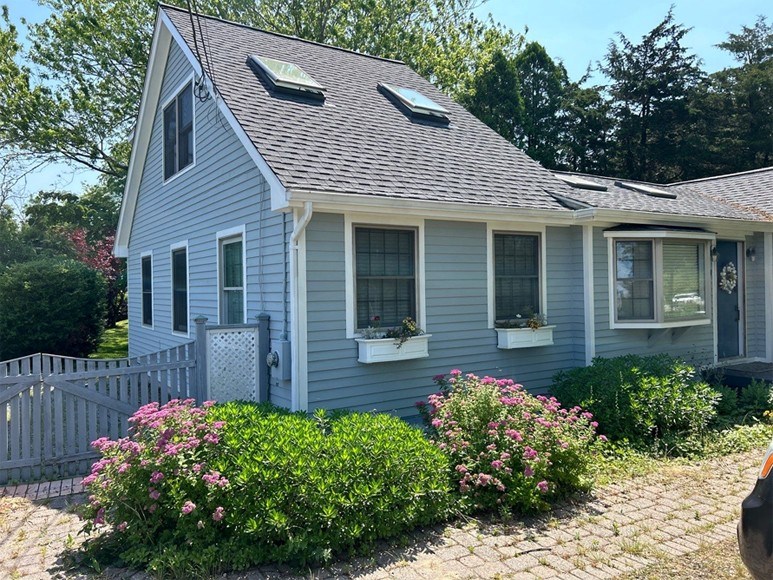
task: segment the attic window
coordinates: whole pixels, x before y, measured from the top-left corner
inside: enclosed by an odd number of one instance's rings
[[[578,189],[582,189],[600,191],[607,191],[607,186],[596,182],[573,175],[555,174],[556,177],[572,187]]]
[[[627,189],[653,197],[656,197],[670,199],[676,199],[677,195],[674,193],[666,191],[662,189],[642,184],[626,182],[616,181],[615,185],[622,188]]]
[[[444,108],[418,91],[408,88],[391,85],[384,83],[379,83],[378,88],[383,92],[392,100],[403,107],[413,116],[423,117],[447,123],[449,120],[449,112]]]
[[[320,98],[324,98],[325,87],[319,83],[299,66],[293,63],[256,55],[251,55],[248,62],[264,76],[275,89],[301,93],[305,95]]]

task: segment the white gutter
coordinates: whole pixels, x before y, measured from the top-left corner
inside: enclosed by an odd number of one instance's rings
[[[301,364],[301,358],[305,359],[305,341],[306,330],[305,325],[305,308],[302,322],[300,318],[301,307],[300,294],[301,287],[305,295],[305,274],[301,281],[299,271],[299,254],[300,246],[299,241],[312,217],[313,211],[313,202],[305,202],[303,214],[295,223],[289,242],[290,256],[290,269],[291,333],[291,351],[292,365],[291,388],[291,407],[292,411],[304,410],[307,405],[307,395],[301,387],[306,385],[307,375]]]

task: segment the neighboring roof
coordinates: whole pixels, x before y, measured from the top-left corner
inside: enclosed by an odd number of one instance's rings
[[[211,74],[224,101],[268,165],[288,191],[334,193],[534,209],[570,211],[549,193],[566,195],[571,189],[401,62],[379,58],[202,16],[196,30],[200,53],[202,36],[205,40]],[[306,101],[272,92],[246,63],[252,53],[297,64],[325,88],[325,103]],[[418,91],[450,112],[449,126],[410,118],[378,90],[378,83],[387,83]],[[164,5],[160,7],[195,53],[190,15],[184,10]]]
[[[696,192],[713,198],[722,200],[726,203],[745,208],[752,208],[756,211],[765,215],[768,220],[773,221],[773,166],[749,171],[671,184],[668,189],[674,190],[680,195],[686,192]]]
[[[678,187],[578,173],[555,172],[556,176],[567,175],[573,176],[607,187],[605,191],[586,189],[576,187],[571,189],[571,193],[564,195],[569,199],[588,206],[601,209],[619,210],[711,218],[763,221],[773,221],[770,214],[704,191],[702,184],[694,187]],[[627,184],[641,185],[645,188],[653,188],[676,194],[675,199],[651,195],[625,186]]]

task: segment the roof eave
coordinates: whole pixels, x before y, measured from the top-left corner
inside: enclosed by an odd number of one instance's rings
[[[157,11],[149,58],[138,115],[134,131],[128,172],[123,195],[113,252],[116,257],[128,258],[128,248],[132,222],[136,205],[136,198],[149,143],[156,103],[160,94],[167,54],[171,43],[171,36],[168,30],[161,22],[161,7]],[[148,103],[152,100],[154,111],[148,112]],[[158,58],[159,51],[164,51],[164,58]]]
[[[732,229],[744,232],[773,232],[773,222],[749,219],[733,218],[726,218],[714,216],[687,215],[625,210],[617,210],[601,208],[588,208],[575,211],[574,216],[578,223],[596,222],[601,223],[624,223],[661,224],[665,223],[694,225],[698,223],[704,226],[720,230]]]
[[[291,188],[288,192],[289,208],[300,208],[307,202],[313,202],[315,211],[336,213],[347,212],[359,213],[388,214],[411,212],[412,215],[424,215],[428,218],[470,221],[521,221],[539,219],[546,224],[562,226],[570,226],[574,221],[574,214],[572,210],[560,208],[552,209],[544,209],[469,203],[465,202],[451,202],[333,192],[329,191],[315,191]]]

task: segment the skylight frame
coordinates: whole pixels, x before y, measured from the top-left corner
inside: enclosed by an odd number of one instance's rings
[[[301,92],[318,96],[324,96],[324,93],[327,89],[310,75],[301,67],[294,63],[256,54],[251,54],[249,58],[250,63],[257,67],[272,84],[275,88]],[[292,77],[278,73],[271,68],[271,63],[293,67],[300,73],[297,77]]]
[[[377,86],[390,97],[395,100],[409,111],[413,115],[419,116],[446,122],[450,120],[450,112],[446,109],[419,91],[417,90],[381,82]],[[422,99],[426,103],[432,106],[422,105],[404,93],[413,93]]]
[[[608,187],[606,185],[574,175],[560,174],[554,174],[554,176],[573,188],[578,189],[582,189],[596,191],[608,191]]]
[[[629,182],[617,181],[616,180],[615,185],[624,189],[626,189],[652,197],[667,199],[677,199],[677,194],[659,188],[653,187],[643,184]]]

